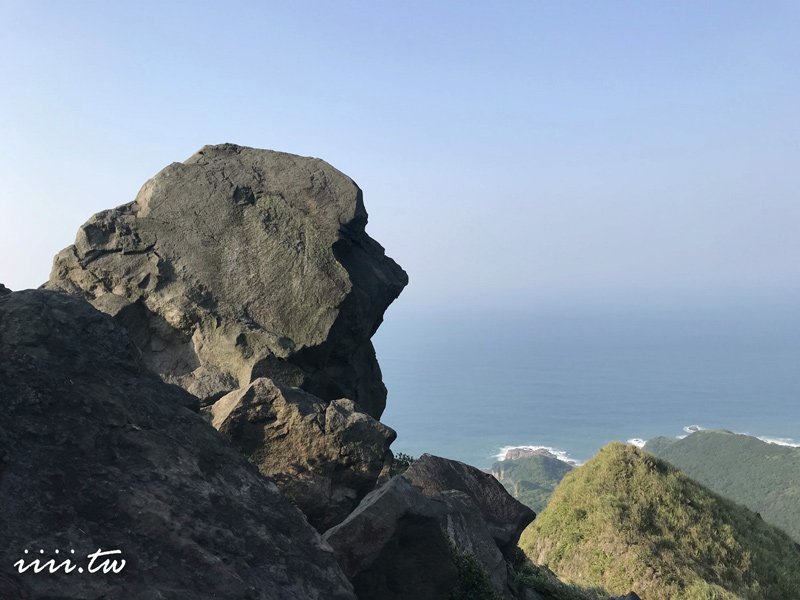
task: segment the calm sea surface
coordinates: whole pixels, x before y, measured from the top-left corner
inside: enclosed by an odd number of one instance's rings
[[[530,315],[466,314],[421,314],[391,308],[374,340],[390,397],[382,420],[399,432],[393,450],[418,455],[426,451],[486,468],[503,446],[540,445],[564,451],[577,460],[586,460],[608,441],[679,434],[691,424],[777,438],[800,438],[800,319],[764,311],[735,311],[726,315],[708,311],[703,314],[588,314]]]

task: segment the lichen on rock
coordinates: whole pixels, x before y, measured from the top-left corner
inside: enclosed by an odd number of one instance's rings
[[[145,184],[133,202],[96,214],[80,228],[74,244],[56,255],[47,287],[81,295],[99,309],[116,317],[130,332],[146,363],[166,381],[179,385],[208,404],[262,376],[303,389],[325,401],[348,397],[363,411],[378,419],[385,406],[386,392],[370,338],[381,323],[384,311],[407,284],[407,275],[365,231],[367,216],[360,189],[350,178],[319,159],[226,144],[205,147],[182,163],[172,163]]]

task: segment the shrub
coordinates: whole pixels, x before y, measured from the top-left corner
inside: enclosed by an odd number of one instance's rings
[[[416,459],[410,455],[400,452],[398,452],[394,457],[390,472],[392,476],[399,475],[403,473],[413,464]]]

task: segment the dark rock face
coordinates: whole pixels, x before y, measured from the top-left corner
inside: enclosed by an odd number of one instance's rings
[[[451,551],[446,540],[434,522],[429,519],[409,515],[400,518],[394,535],[389,539],[372,565],[354,578],[354,587],[359,600],[444,600],[449,598],[451,591],[457,583],[458,572],[451,558]]]
[[[240,450],[257,465],[262,473],[271,477],[283,492],[297,504],[316,528],[323,531],[342,521],[366,494],[373,489],[389,455],[389,446],[396,436],[394,431],[364,413],[358,412],[352,400],[342,399],[327,403],[299,389],[282,386],[266,378],[258,378],[246,388],[229,393],[208,409],[214,427],[229,437]]]
[[[384,311],[408,282],[406,274],[365,231],[367,218],[360,189],[350,179],[321,160],[227,144],[205,147],[183,163],[172,163],[144,185],[134,202],[96,214],[79,231],[74,244],[57,255],[47,287],[83,296],[96,307],[113,316],[128,329],[145,362],[166,381],[179,385],[208,404],[262,376],[305,390],[328,402],[343,397],[353,399],[361,410],[378,419],[385,405],[386,392],[370,338],[381,322]]]
[[[443,491],[439,496],[447,506],[446,514],[440,520],[441,525],[451,543],[460,553],[473,556],[483,567],[495,592],[502,593],[506,588],[508,576],[506,561],[483,518],[480,509],[468,494],[455,490]]]
[[[344,571],[352,581],[360,600],[367,600],[387,598],[394,600],[412,600],[418,598],[434,600],[445,600],[458,583],[458,574],[447,539],[438,521],[446,510],[444,503],[433,503],[401,477],[395,477],[382,487],[369,494],[345,521],[325,533],[324,538],[332,547]]]
[[[434,496],[448,490],[457,490],[468,495],[479,508],[487,525],[499,547],[504,552],[510,551],[516,544],[520,535],[527,525],[535,519],[535,512],[514,499],[493,476],[467,464],[427,454],[424,454],[413,463],[403,476],[426,495]]]
[[[282,494],[193,410],[197,400],[178,387],[166,384],[144,369],[136,349],[118,324],[80,299],[49,291],[24,291],[0,296],[0,540],[0,589],[15,598],[104,599],[110,600],[167,599],[354,599],[351,586],[320,537]],[[18,573],[12,564],[43,549],[42,561],[72,557],[77,565],[87,566],[86,555],[99,549],[119,549],[126,564],[120,573]]]
[[[473,556],[486,571],[493,589],[500,594],[507,588],[507,570],[505,560],[483,520],[480,510],[466,493],[451,490],[429,498],[399,475],[368,495],[345,521],[326,532],[324,538],[332,547],[346,574],[350,577],[360,600],[392,598],[398,600],[414,600],[418,598],[447,599],[458,584],[458,572],[453,555],[453,551]]]
[[[10,293],[12,291],[7,288],[1,283],[0,284],[0,296]]]

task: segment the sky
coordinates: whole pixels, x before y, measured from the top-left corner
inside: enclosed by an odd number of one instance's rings
[[[73,241],[78,227],[94,212],[132,201],[141,185],[167,164],[187,158],[205,144],[227,142],[321,157],[353,178],[364,191],[370,232],[409,273],[411,282],[401,301],[408,309],[500,308],[507,309],[648,303],[678,306],[719,302],[794,303],[800,299],[800,69],[800,2],[521,2],[347,2],[55,2],[0,0],[0,281],[12,289],[38,286],[47,279],[53,255]]]

